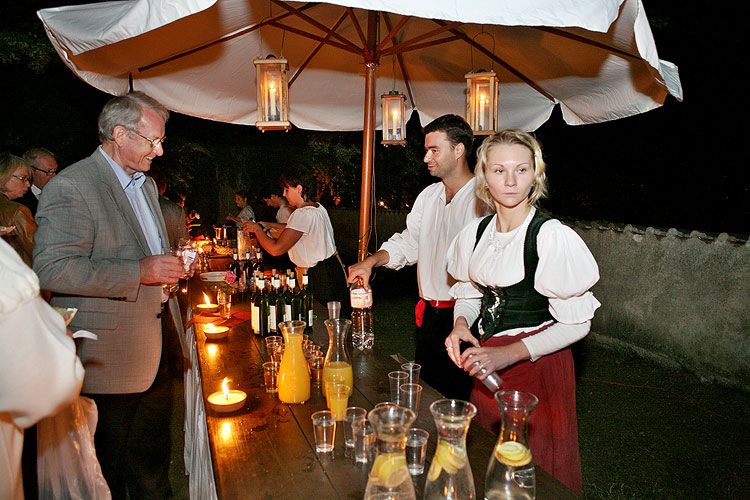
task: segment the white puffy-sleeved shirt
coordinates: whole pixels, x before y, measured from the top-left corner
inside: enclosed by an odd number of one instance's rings
[[[445,185],[441,182],[437,182],[424,189],[418,196],[406,220],[406,230],[395,234],[381,246],[380,250],[385,250],[390,254],[389,262],[384,266],[393,269],[400,269],[407,265],[418,263],[418,282],[421,297],[426,300],[451,300],[450,289],[454,281],[446,271],[445,259],[450,243],[459,231],[482,214],[482,207],[475,194],[475,181],[473,177],[455,194],[450,203],[446,203]]]
[[[557,323],[537,334],[522,339],[531,355],[532,362],[544,355],[555,352],[580,339],[588,333],[595,310],[601,305],[589,290],[599,279],[598,267],[590,251],[577,233],[553,218],[542,225],[537,236],[537,248],[539,259],[534,281],[535,290],[549,299],[549,311]],[[474,249],[479,220],[474,221],[462,230],[452,243],[447,255],[447,270],[457,281],[451,289],[451,294],[457,301],[454,310],[454,320],[463,315],[470,326],[480,313],[482,292],[473,283],[486,286],[505,287],[516,284],[524,278],[524,267],[523,256],[526,231],[537,210],[533,208],[520,226],[506,233],[496,231],[496,215],[490,222]],[[538,327],[504,330],[495,335],[515,335]]]
[[[62,316],[44,301],[39,294],[39,282],[37,277],[6,242],[0,239],[0,341],[4,347],[0,351],[0,499],[23,499],[20,466],[23,441],[23,430],[45,417],[54,414],[64,405],[73,401],[80,391],[84,374],[83,366],[76,355],[74,341],[68,337]]]
[[[296,209],[289,217],[286,227],[304,233],[293,247],[289,249],[288,254],[290,259],[296,266],[306,268],[314,267],[319,262],[331,257],[336,250],[333,230],[327,210],[321,205],[316,206],[307,206]]]

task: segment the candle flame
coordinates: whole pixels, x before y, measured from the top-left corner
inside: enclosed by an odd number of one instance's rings
[[[205,292],[203,292],[205,303],[206,305],[210,305],[211,304],[209,299]]]
[[[225,399],[229,400],[229,391],[228,386],[229,378],[225,377],[221,385],[222,386],[222,390],[224,394]]]
[[[213,356],[216,354],[217,350],[217,348],[215,344],[211,344],[207,346],[207,350],[209,354],[209,355]]]

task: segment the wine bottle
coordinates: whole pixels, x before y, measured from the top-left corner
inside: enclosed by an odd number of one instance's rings
[[[229,269],[235,276],[235,282],[237,285],[237,300],[241,300],[242,295],[244,292],[241,279],[242,274],[242,270],[238,258],[238,253],[236,249],[233,252],[232,257],[233,259],[230,265]]]
[[[305,269],[302,276],[302,285],[300,291],[302,296],[301,301],[301,311],[302,319],[306,321],[308,329],[312,329],[314,316],[313,311],[313,294],[311,290],[307,270]]]
[[[256,335],[263,336],[268,336],[268,311],[269,307],[268,302],[268,297],[265,291],[265,281],[262,274],[258,273],[256,277],[256,286],[255,299],[253,303],[253,310],[252,319],[254,323],[253,326],[253,330]]]
[[[272,270],[271,283],[267,296],[269,306],[268,311],[268,329],[270,335],[276,335],[277,331],[277,326],[278,320],[277,309],[279,294],[279,280],[275,270]]]

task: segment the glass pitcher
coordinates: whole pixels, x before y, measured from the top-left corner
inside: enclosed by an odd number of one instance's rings
[[[532,394],[525,392],[504,390],[497,392],[494,396],[499,406],[501,415],[501,429],[499,438],[488,466],[485,481],[485,499],[490,500],[534,500],[536,490],[535,471],[527,436],[527,428],[528,420],[533,409],[538,404],[538,398]]]
[[[346,342],[347,334],[352,324],[350,320],[346,319],[328,319],[323,322],[327,328],[329,339],[328,348],[324,362],[323,377],[324,382],[329,375],[338,375],[342,377],[344,384],[353,390],[353,373],[352,366],[349,355],[346,349]]]
[[[434,419],[438,434],[438,440],[435,453],[427,477],[424,493],[424,500],[435,500],[440,499],[463,500],[476,498],[473,476],[467,455],[466,444],[466,435],[472,419],[476,414],[477,408],[471,403],[464,401],[452,399],[442,399],[434,402],[429,406]]]
[[[368,419],[375,429],[377,436],[377,454],[370,471],[364,496],[364,500],[416,500],[416,495],[407,464],[405,450],[407,431],[415,419],[415,415],[411,410],[391,403],[386,403],[370,411]]]
[[[302,346],[303,334],[306,324],[302,321],[285,321],[279,325],[283,335],[285,344],[278,375],[278,398],[285,403],[303,403],[310,398],[310,377],[306,359]]]

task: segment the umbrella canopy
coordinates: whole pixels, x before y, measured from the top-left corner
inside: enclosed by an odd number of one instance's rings
[[[369,227],[374,132],[380,122],[375,96],[395,89],[407,95],[407,106],[419,113],[422,124],[446,113],[466,114],[466,72],[493,69],[500,80],[498,117],[499,127],[535,130],[548,119],[557,104],[568,124],[596,123],[638,114],[662,105],[669,93],[681,100],[682,91],[676,66],[659,58],[641,0],[428,0],[342,0],[309,3],[274,0],[130,0],[46,9],[38,12],[51,41],[64,62],[82,79],[106,93],[119,94],[133,88],[146,92],[172,110],[207,119],[240,124],[254,124],[257,120],[255,58],[274,54],[289,60],[289,120],[299,128],[334,131],[364,130],[360,228],[360,259],[365,256]]]
[[[681,99],[680,83],[675,65],[659,60],[641,0],[514,0],[499,2],[480,0],[352,0],[321,3],[310,3],[257,0],[134,0],[45,9],[38,13],[54,46],[67,65],[86,82],[112,95],[126,92],[131,75],[136,89],[147,92],[171,109],[189,115],[236,124],[254,124],[257,120],[254,58],[283,54],[290,66],[290,120],[297,127],[316,130],[361,130],[366,57],[370,57],[377,66],[374,92],[379,95],[395,89],[407,95],[407,104],[418,111],[423,124],[445,113],[465,114],[465,74],[472,70],[494,69],[500,80],[499,121],[502,127],[534,130],[547,120],[557,103],[567,124],[595,123],[637,114],[661,105],[669,92]],[[380,12],[376,53],[367,54],[367,13]]]

